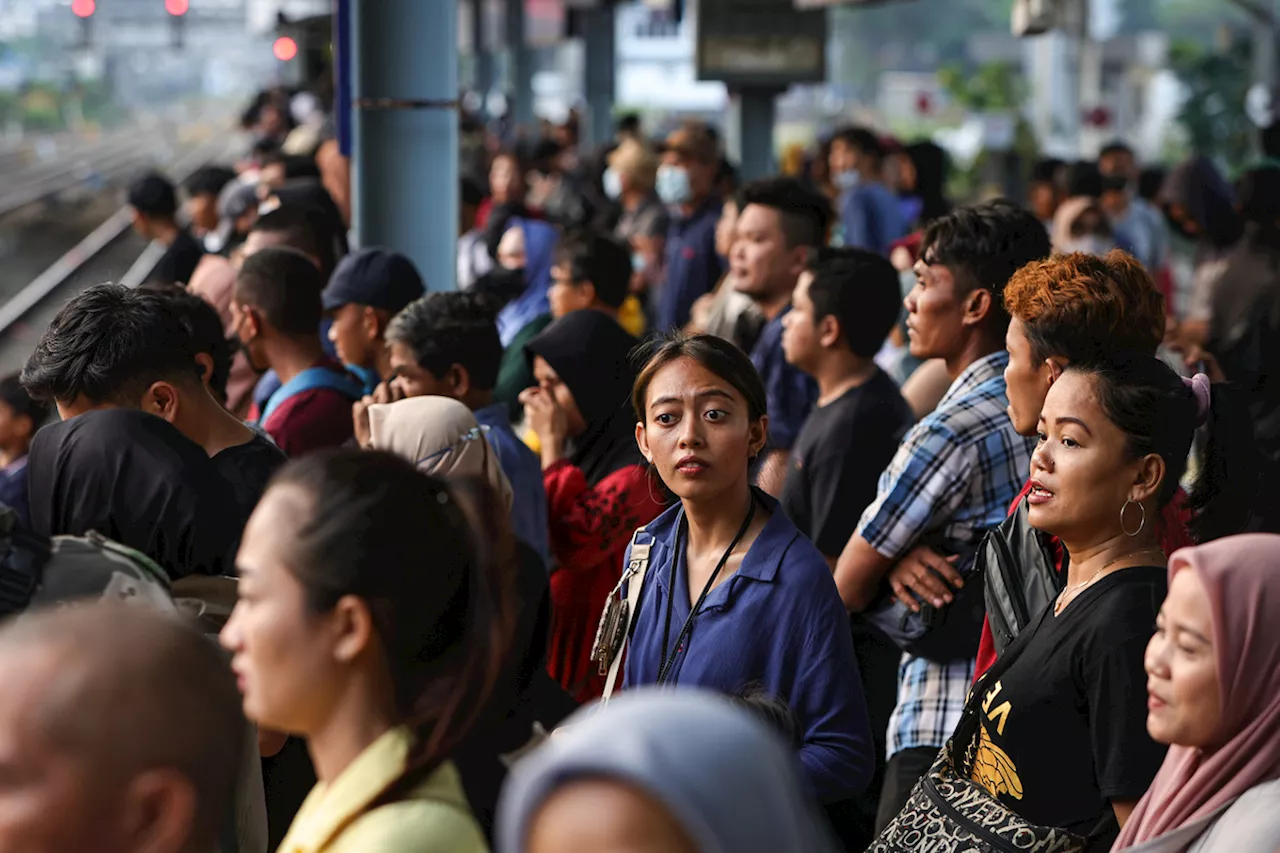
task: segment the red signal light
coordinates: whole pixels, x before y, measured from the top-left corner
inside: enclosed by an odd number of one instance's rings
[[[87,18],[92,16],[96,10],[96,4],[95,0],[73,0],[71,7],[73,14],[81,18]]]
[[[165,8],[168,13],[173,16],[181,16],[186,14],[189,9],[189,0],[165,0]]]
[[[280,61],[287,62],[295,58],[298,52],[298,46],[296,42],[293,38],[286,36],[281,36],[274,41],[273,48],[273,54]]]

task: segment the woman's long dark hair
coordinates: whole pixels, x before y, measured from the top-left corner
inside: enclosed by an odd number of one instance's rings
[[[1155,453],[1165,461],[1166,473],[1156,500],[1161,508],[1171,501],[1185,472],[1197,423],[1197,400],[1191,388],[1163,361],[1143,353],[1125,352],[1095,363],[1070,363],[1066,369],[1093,376],[1099,404],[1108,418],[1125,433],[1130,459]],[[1205,426],[1209,434],[1198,475],[1188,499],[1193,516],[1189,526],[1194,539],[1201,543],[1240,532],[1248,521],[1258,485],[1259,460],[1246,401],[1238,388],[1222,383],[1212,385],[1210,411]]]
[[[367,601],[383,647],[400,717],[418,736],[405,773],[379,801],[386,801],[433,772],[467,734],[482,711],[508,653],[514,604],[507,536],[492,536],[481,515],[497,504],[477,497],[478,486],[449,484],[422,473],[406,461],[389,453],[342,450],[312,455],[288,464],[273,481],[272,488],[290,486],[304,490],[311,502],[307,516],[287,546],[288,565],[305,590],[309,607],[317,613],[329,612],[344,596],[355,595]]]

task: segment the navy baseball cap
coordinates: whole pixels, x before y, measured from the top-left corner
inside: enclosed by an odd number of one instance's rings
[[[333,311],[347,304],[363,305],[386,310],[393,314],[398,313],[410,303],[423,296],[425,292],[423,280],[412,262],[404,255],[383,248],[368,248],[348,254],[337,265],[322,295],[324,311]]]

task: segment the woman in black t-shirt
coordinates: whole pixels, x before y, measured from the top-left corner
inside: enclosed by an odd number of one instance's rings
[[[986,684],[973,751],[972,778],[1019,815],[1034,823],[1097,836],[1094,849],[1106,849],[1122,824],[1157,772],[1165,751],[1146,731],[1146,678],[1142,658],[1166,589],[1165,555],[1160,550],[1154,521],[1179,484],[1196,427],[1210,420],[1219,439],[1224,425],[1232,428],[1231,441],[1211,440],[1203,467],[1215,490],[1210,501],[1198,489],[1191,502],[1196,511],[1192,531],[1211,538],[1242,523],[1238,487],[1251,492],[1238,464],[1250,445],[1236,441],[1237,418],[1227,394],[1213,394],[1204,375],[1185,381],[1150,355],[1125,355],[1104,366],[1071,365],[1049,390],[1040,420],[1039,443],[1030,463],[1029,523],[1060,538],[1069,554],[1067,586],[1053,603],[1024,631],[995,666],[997,677]]]

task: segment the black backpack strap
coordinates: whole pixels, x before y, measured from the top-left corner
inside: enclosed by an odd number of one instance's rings
[[[42,583],[44,569],[51,555],[51,542],[46,538],[19,527],[12,530],[7,538],[0,543],[4,555],[0,560],[0,619],[25,611]]]

